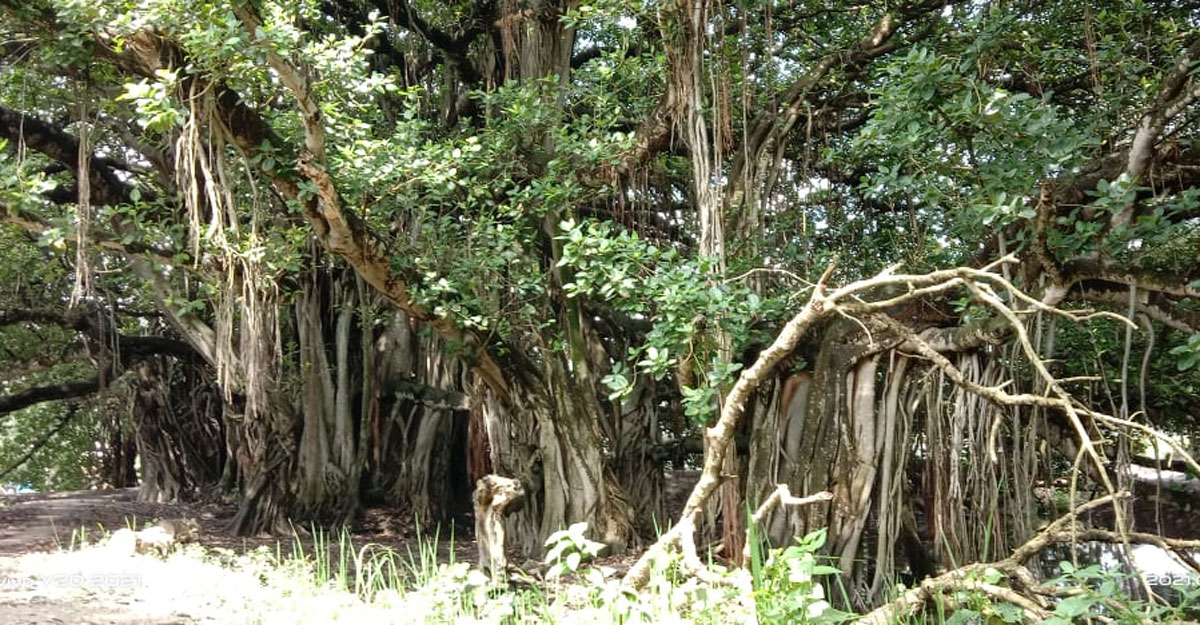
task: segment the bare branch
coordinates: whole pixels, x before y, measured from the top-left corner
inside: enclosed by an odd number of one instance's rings
[[[96,393],[102,388],[102,376],[96,376],[86,380],[79,380],[31,388],[10,395],[0,396],[0,414],[6,414],[45,402],[82,397]]]
[[[1164,78],[1153,105],[1143,116],[1130,148],[1124,174],[1135,185],[1141,178],[1153,156],[1155,146],[1168,122],[1200,96],[1200,84],[1185,88],[1192,70],[1200,56],[1200,38],[1194,40]],[[1127,224],[1132,218],[1135,205],[1131,204],[1112,216],[1109,228],[1115,228]]]
[[[646,551],[624,576],[623,583],[633,587],[641,587],[648,579],[651,562],[661,556],[671,547],[680,544],[681,536],[693,532],[703,511],[704,504],[716,490],[720,483],[720,470],[738,422],[752,393],[780,361],[789,354],[812,325],[832,312],[831,302],[824,296],[824,287],[832,274],[833,266],[829,266],[814,287],[808,303],[785,325],[771,345],[761,352],[753,365],[743,370],[722,404],[721,414],[717,422],[705,432],[709,452],[706,456],[701,476],[688,499],[681,514],[680,520]]]
[[[804,497],[796,497],[792,495],[787,484],[777,484],[776,488],[772,493],[751,516],[750,523],[751,527],[761,524],[769,513],[779,506],[801,506],[820,502],[831,501],[834,497],[832,493],[825,491]],[[751,542],[748,535],[743,550],[743,562],[749,562],[751,557]]]

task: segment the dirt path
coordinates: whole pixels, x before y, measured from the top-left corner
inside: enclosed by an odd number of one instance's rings
[[[206,565],[180,557],[162,561],[142,556],[115,557],[100,546],[78,551],[28,554],[0,557],[0,622],[12,625],[52,623],[77,623],[103,625],[143,623],[156,625],[231,622],[223,617],[218,592],[213,584],[228,576],[224,572],[214,576]],[[194,591],[200,588],[206,589],[201,595]],[[219,591],[228,595],[229,587]]]
[[[397,623],[406,623],[404,610],[387,610],[387,603],[365,606],[352,594],[333,588],[314,588],[307,576],[280,568],[275,554],[291,555],[295,540],[282,537],[235,538],[222,530],[235,511],[228,505],[157,504],[136,502],[136,489],[45,494],[0,495],[0,625],[67,624],[104,625],[188,625],[192,624]],[[117,552],[103,540],[110,532],[134,524],[142,526],[163,518],[195,518],[203,525],[202,545],[190,545],[166,558]],[[352,538],[355,547],[370,543],[391,547],[402,554],[414,548],[418,534],[399,514],[371,510]],[[462,539],[440,548],[443,562],[450,547],[459,561],[473,559],[473,544]],[[304,552],[312,553],[312,538],[306,538]],[[336,549],[337,538],[328,542]]]
[[[100,547],[77,549],[84,543],[97,543],[103,535],[132,523],[145,523],[160,518],[196,517],[211,522],[218,516],[213,512],[189,506],[137,502],[135,489],[0,496],[0,622],[9,625],[43,623],[125,624],[168,624],[224,622],[213,614],[203,615],[202,605],[173,590],[181,587],[179,574],[196,575],[196,570],[178,570],[181,564],[112,553]]]
[[[93,537],[124,527],[130,522],[144,523],[163,518],[177,518],[192,516],[211,523],[219,516],[213,509],[203,509],[189,505],[142,503],[136,501],[136,489],[82,491],[48,494],[0,495],[0,557],[59,548],[71,548],[73,536],[78,539],[80,530],[84,529]]]

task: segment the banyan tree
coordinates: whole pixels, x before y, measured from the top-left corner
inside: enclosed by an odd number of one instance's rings
[[[522,480],[529,500],[508,522],[510,539],[532,556],[551,532],[580,520],[615,551],[644,547],[670,525],[667,540],[741,560],[749,515],[784,485],[796,496],[828,492],[819,502],[764,509],[757,535],[777,546],[817,528],[829,528],[828,552],[847,576],[850,602],[874,605],[894,580],[1004,556],[1060,510],[1059,497],[1137,489],[1130,466],[1172,457],[1196,472],[1186,437],[1197,432],[1197,295],[1200,291],[1200,157],[1194,120],[1200,110],[1200,14],[1182,2],[704,2],[324,0],[0,1],[0,214],[10,267],[56,266],[39,289],[13,277],[0,319],[13,342],[53,329],[55,341],[88,354],[69,368],[22,369],[30,350],[8,349],[5,419],[50,419],[29,409],[46,401],[127,395],[133,435],[103,446],[109,482],[125,486],[135,450],[147,499],[227,493],[239,502],[234,531],[286,530],[289,519],[351,521],[367,502],[400,506],[428,523],[463,519],[475,479],[491,472]],[[1116,529],[1170,524],[1121,498],[1108,514]],[[683,515],[667,495],[668,475],[703,468]]]

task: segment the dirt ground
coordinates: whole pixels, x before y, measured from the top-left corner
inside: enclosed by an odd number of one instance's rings
[[[0,625],[65,624],[102,625],[166,625],[267,623],[405,623],[406,605],[383,602],[365,607],[351,594],[332,587],[315,591],[304,576],[280,570],[274,554],[291,555],[297,538],[262,537],[238,538],[224,530],[235,511],[230,504],[157,504],[136,501],[136,489],[45,494],[0,495]],[[203,529],[200,545],[191,545],[167,558],[120,553],[105,545],[104,537],[116,529],[176,518],[197,518]],[[394,510],[371,509],[354,529],[353,547],[371,544],[392,548],[401,554],[418,552],[419,534],[408,517]],[[1135,513],[1140,527],[1153,527],[1160,522],[1165,535],[1195,538],[1196,518],[1188,496],[1184,506],[1163,494],[1144,493]],[[454,530],[455,540],[439,543],[439,562],[447,562],[452,548],[456,562],[475,562],[475,547],[467,527]],[[601,559],[598,563],[622,572],[630,565],[636,553]],[[1145,504],[1156,499],[1169,504],[1160,516]],[[299,538],[305,553],[312,553],[313,537]],[[685,479],[673,489],[668,488],[668,495],[684,493]],[[310,587],[290,589],[302,581]],[[336,551],[336,537],[329,546]]]
[[[187,625],[196,624],[399,623],[420,622],[399,593],[377,595],[368,606],[333,583],[317,588],[308,573],[298,574],[280,562],[293,554],[298,540],[305,554],[313,553],[314,538],[303,529],[300,537],[235,537],[225,529],[236,510],[230,504],[157,504],[136,501],[136,489],[45,494],[0,495],[0,625],[65,624],[100,625]],[[113,531],[127,527],[141,528],[162,519],[195,518],[203,527],[199,545],[185,545],[165,558],[118,551],[105,540]],[[409,516],[398,510],[368,509],[352,533],[353,550],[369,545],[393,549],[404,562],[408,554],[419,554],[432,535],[418,532]],[[438,548],[438,563],[455,562],[476,562],[477,556],[469,528],[442,528]],[[599,558],[595,563],[621,574],[635,561],[637,552]],[[338,538],[326,539],[331,564],[338,562]],[[510,551],[510,563],[521,564],[520,555]]]
[[[266,605],[260,596],[266,577],[274,574],[265,563],[260,569],[223,566],[221,554],[231,557],[260,549],[264,561],[277,552],[292,554],[294,540],[265,537],[235,538],[223,530],[234,511],[232,506],[217,504],[196,505],[137,503],[135,489],[0,496],[0,625],[20,625],[53,623],[99,625],[226,623],[284,623],[327,622],[328,596],[319,611],[305,609],[305,602],[313,600],[311,589],[298,592],[283,605]],[[140,527],[166,518],[196,518],[203,528],[202,545],[166,558],[118,553],[103,543],[111,531],[133,525]],[[403,550],[416,544],[416,531],[398,516],[373,510],[355,532],[354,545],[375,543]],[[472,560],[473,545],[463,540],[452,546],[457,560]],[[394,622],[394,618],[361,614],[356,622]],[[340,613],[348,617],[364,607],[349,601]],[[311,552],[312,537],[304,539],[306,552]],[[451,546],[443,545],[443,559]]]
[[[162,570],[167,564],[135,556],[118,557],[100,548],[76,549],[88,538],[95,542],[106,532],[159,518],[194,516],[203,522],[215,519],[214,513],[185,506],[136,503],[134,489],[67,493],[0,496],[0,622],[9,624],[58,623],[108,624],[220,622],[196,618],[194,606],[176,606],[165,586],[179,583]]]
[[[329,604],[345,601],[347,593],[321,595],[321,609],[305,609],[305,602],[312,599],[312,589],[298,589],[294,595],[269,601],[263,588],[271,567],[248,571],[229,566],[231,556],[265,549],[266,554],[292,554],[296,537],[235,537],[225,529],[236,510],[230,503],[161,504],[136,501],[137,489],[125,489],[44,494],[0,495],[0,625],[24,625],[54,623],[94,625],[228,623],[328,623]],[[164,560],[150,556],[115,553],[104,545],[105,538],[115,530],[180,518],[195,518],[202,526],[200,545]],[[394,549],[400,554],[419,553],[418,544],[431,538],[418,532],[410,516],[397,510],[368,509],[353,531],[354,547],[371,544]],[[442,528],[437,561],[447,562],[453,549],[455,562],[477,561],[471,527]],[[405,606],[386,614],[357,614],[363,607],[352,602],[337,608],[337,614],[355,623],[402,623]],[[666,496],[671,509],[680,509],[699,471],[681,471],[667,479]],[[635,561],[636,552],[602,558],[595,563],[623,572]],[[312,553],[313,538],[301,529],[304,553]],[[292,580],[278,581],[269,591],[277,593]],[[510,563],[521,564],[520,555],[510,552]],[[337,548],[336,536],[329,548]]]

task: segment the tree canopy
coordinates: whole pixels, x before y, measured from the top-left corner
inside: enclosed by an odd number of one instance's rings
[[[286,527],[286,517],[352,518],[367,497],[403,504],[428,520],[463,514],[471,481],[491,471],[526,480],[532,503],[509,523],[528,552],[553,531],[580,520],[615,549],[644,544],[667,519],[663,468],[693,468],[716,453],[724,476],[708,515],[730,558],[740,553],[746,511],[784,482],[797,494],[830,490],[834,503],[772,512],[766,534],[774,539],[829,525],[831,552],[856,573],[863,605],[879,600],[885,574],[928,571],[948,558],[997,559],[1031,534],[1046,503],[1033,494],[1095,446],[1097,463],[1082,475],[1098,484],[1166,440],[1149,432],[1200,436],[1200,308],[1200,13],[1192,4],[1167,1],[847,2],[288,0],[0,0],[0,322],[2,460],[15,459],[75,410],[45,400],[84,405],[80,440],[99,439],[91,482],[132,483],[132,455],[141,455],[143,496],[163,499],[215,489],[237,494],[239,532]],[[702,436],[733,400],[739,413],[720,437]],[[984,535],[985,519],[1003,509],[1002,540]],[[126,417],[103,404],[128,397]],[[824,301],[804,325],[787,323]]]

